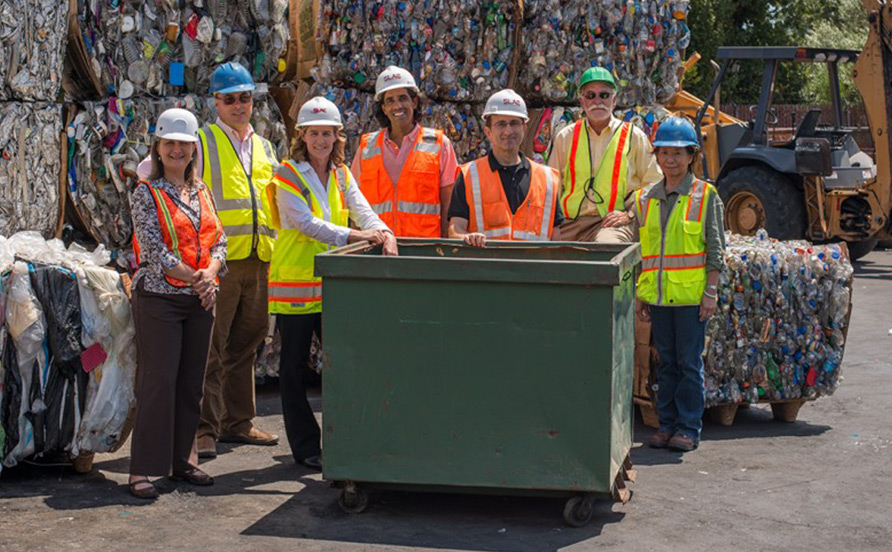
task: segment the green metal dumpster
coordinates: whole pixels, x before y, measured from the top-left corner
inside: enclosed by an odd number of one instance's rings
[[[570,525],[584,525],[591,517],[595,498],[629,499],[625,482],[633,478],[629,454],[631,444],[634,335],[634,267],[640,260],[639,244],[608,245],[561,242],[535,245],[519,242],[496,243],[475,249],[455,240],[399,239],[399,257],[382,257],[381,248],[362,243],[333,250],[316,257],[316,274],[323,277],[323,425],[324,477],[343,486],[339,504],[346,512],[361,512],[368,503],[367,488],[534,495],[568,497],[563,516]]]

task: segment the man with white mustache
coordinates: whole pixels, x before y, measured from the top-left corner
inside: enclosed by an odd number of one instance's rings
[[[422,100],[414,77],[404,69],[390,65],[376,78],[375,115],[382,128],[377,131],[363,135],[351,166],[351,172],[359,182],[360,188],[374,211],[396,236],[438,238],[447,236],[447,212],[456,174],[457,162],[452,143],[442,130],[424,127],[420,123],[423,110]]]
[[[591,67],[581,75],[579,87],[579,100],[585,116],[574,124],[565,128],[554,137],[548,165],[561,172],[562,191],[559,203],[566,218],[560,229],[562,240],[607,243],[628,243],[636,240],[631,209],[632,192],[663,178],[647,136],[631,123],[619,121],[613,114],[617,99],[617,85],[611,72],[602,67]]]

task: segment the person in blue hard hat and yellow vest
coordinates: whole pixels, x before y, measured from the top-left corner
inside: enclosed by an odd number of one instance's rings
[[[669,118],[658,128],[653,145],[656,157],[665,177],[661,181],[635,192],[634,211],[638,224],[642,253],[641,271],[637,284],[637,316],[644,321],[651,321],[654,343],[660,358],[656,374],[659,429],[649,440],[650,447],[692,451],[699,445],[705,399],[703,353],[707,320],[716,311],[718,277],[724,265],[723,209],[721,200],[713,186],[693,176],[692,166],[700,149],[694,127],[687,119]]]
[[[218,67],[211,76],[210,91],[214,96],[218,119],[199,131],[201,142],[200,173],[211,191],[228,240],[227,255],[228,276],[222,280],[217,303],[216,320],[204,387],[204,399],[198,435],[198,447],[201,458],[216,456],[215,440],[258,445],[275,445],[279,438],[255,427],[254,367],[257,349],[266,337],[268,328],[267,297],[267,278],[276,236],[270,220],[270,210],[265,191],[278,164],[271,142],[254,133],[250,120],[252,115],[254,82],[249,71],[238,63],[230,62]]]
[[[605,67],[590,67],[580,77],[578,98],[584,116],[574,124],[566,127],[554,137],[547,164],[561,172],[562,189],[559,203],[566,219],[560,229],[562,240],[609,243],[635,242],[631,208],[631,193],[643,186],[657,182],[662,176],[652,153],[648,137],[632,123],[619,120],[613,114],[617,100],[617,84],[611,72]]]
[[[313,332],[321,338],[322,282],[314,273],[314,256],[335,247],[360,241],[382,244],[384,255],[397,255],[397,246],[393,233],[371,208],[350,171],[344,163],[345,139],[340,131],[342,124],[338,107],[323,97],[316,97],[307,101],[300,109],[290,158],[279,167],[267,191],[272,206],[273,222],[279,229],[279,236],[272,260],[269,279],[269,312],[274,313],[282,340],[279,374],[279,382],[286,433],[295,461],[312,469],[321,469],[320,429],[306,396],[307,368]],[[348,228],[348,218],[361,229]]]

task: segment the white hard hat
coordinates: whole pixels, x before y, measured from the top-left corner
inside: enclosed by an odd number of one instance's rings
[[[511,89],[504,89],[493,94],[487,101],[482,116],[484,120],[491,115],[498,115],[513,116],[521,118],[525,121],[529,120],[527,108],[525,103],[521,96]]]
[[[389,66],[379,74],[376,80],[375,91],[375,99],[380,101],[386,91],[399,88],[409,88],[418,92],[418,88],[415,80],[411,73],[404,69],[394,66]]]
[[[331,126],[342,127],[341,115],[337,107],[334,103],[322,96],[316,96],[305,102],[301,107],[298,114],[296,127],[315,126]]]
[[[198,142],[199,138],[198,131],[199,127],[197,119],[190,111],[179,108],[172,108],[166,110],[159,115],[155,127],[155,137],[186,142]]]

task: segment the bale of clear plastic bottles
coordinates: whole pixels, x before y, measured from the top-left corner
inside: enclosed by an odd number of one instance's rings
[[[312,76],[319,82],[372,92],[377,75],[388,66],[395,65],[409,70],[415,77],[422,91],[431,99],[455,101],[483,101],[493,93],[510,85],[512,63],[514,59],[520,10],[520,3],[516,0],[490,0],[483,2],[440,0],[384,0],[377,2],[357,2],[353,0],[322,0],[320,5],[318,37],[322,41],[324,53]]]
[[[689,0],[606,0],[595,2],[584,0],[524,0],[522,60],[516,89],[530,101],[546,103],[575,102],[579,77],[590,66],[601,66],[613,71],[620,86],[618,101],[619,106],[652,105],[666,103],[675,93],[678,86],[678,70],[685,50],[690,44],[691,33],[685,22],[689,7]]]
[[[207,94],[211,74],[217,65],[230,61],[239,62],[250,70],[256,82],[270,82],[285,70],[289,36],[288,15],[288,0],[152,0],[141,2],[130,0],[78,0],[78,22],[92,67],[102,83],[103,93],[120,98],[143,95],[166,96],[191,92]]]
[[[88,229],[99,242],[113,249],[125,247],[130,241],[132,231],[129,207],[128,192],[137,181],[136,167],[149,153],[156,119],[161,112],[171,107],[181,107],[192,111],[202,125],[214,123],[216,115],[213,98],[206,95],[186,95],[166,98],[111,98],[97,102],[83,102],[76,113],[70,119],[67,129],[69,153],[67,180],[74,206]],[[280,158],[287,154],[288,143],[287,134],[278,107],[271,97],[263,93],[256,93],[252,124],[256,132],[272,142]]]
[[[426,100],[422,107],[423,114],[422,125],[443,130],[452,141],[459,162],[466,162],[485,154],[488,150],[482,128],[482,104],[439,102]],[[375,102],[373,94],[353,89],[347,89],[316,83],[311,87],[307,97],[324,96],[336,104],[340,109],[347,139],[347,155],[348,163],[352,160],[362,134],[378,130],[380,125],[373,115]]]
[[[804,241],[776,241],[769,238],[763,229],[756,236],[748,237],[728,234],[728,246],[725,253],[726,267],[719,280],[717,313],[707,322],[705,359],[707,406],[816,398],[833,393],[839,384],[850,310],[853,270],[846,251],[837,244],[813,245]]]

